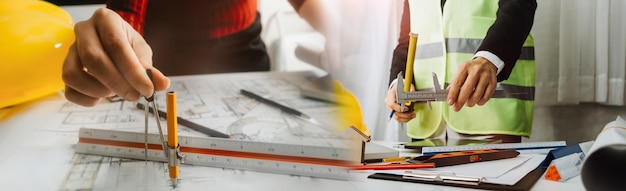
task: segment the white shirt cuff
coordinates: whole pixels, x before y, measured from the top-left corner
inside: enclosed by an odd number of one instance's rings
[[[397,82],[397,78],[393,80],[390,84],[388,88],[388,90],[392,88],[392,86],[396,84]]]
[[[504,62],[496,55],[488,51],[478,51],[474,56],[473,58],[480,57],[478,56],[483,57],[488,60],[492,63],[497,67],[497,74],[499,74],[501,70],[502,70],[504,66]]]

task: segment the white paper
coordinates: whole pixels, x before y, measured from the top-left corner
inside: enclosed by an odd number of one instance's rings
[[[544,159],[545,159],[546,155],[538,154],[533,154],[531,159],[525,162],[521,165],[512,169],[508,172],[498,177],[486,177],[485,182],[497,184],[509,185],[513,185],[515,184],[524,177],[530,172],[538,167]]]
[[[470,176],[490,178],[496,178],[523,164],[525,162],[533,157],[527,156],[519,156],[514,158],[490,161],[471,163],[467,164],[450,166],[444,167],[440,167],[432,169],[423,169],[426,171],[449,172],[453,172],[458,175]]]

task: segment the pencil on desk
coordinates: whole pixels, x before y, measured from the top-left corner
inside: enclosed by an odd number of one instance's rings
[[[166,97],[166,102],[167,120],[168,134],[167,132],[168,140],[168,146],[170,150],[178,150],[178,143],[177,126],[178,124],[177,119],[176,100],[176,96],[175,92],[167,92]],[[176,156],[170,156],[178,154],[175,152],[169,152],[169,161],[168,159],[169,167],[169,175],[171,179],[173,187],[177,187],[177,179],[179,171],[179,167],[176,160]],[[174,158],[174,160],[171,159]]]
[[[231,138],[231,136],[221,132],[212,129],[183,118],[179,117],[177,117],[177,119],[178,123],[193,130],[197,131],[212,137],[225,138]],[[157,110],[159,114],[159,116],[163,117],[167,117],[167,113],[162,111],[163,110]],[[144,105],[140,103],[137,103],[137,108],[142,109],[144,109]],[[149,108],[149,112],[154,112],[153,108]]]
[[[298,118],[317,125],[324,126],[321,122],[316,120],[310,116],[304,113],[292,108],[285,105],[279,103],[259,94],[243,89],[239,91],[245,96],[249,97],[266,104],[270,105],[279,109],[284,112],[288,113],[297,117]]]
[[[372,159],[365,160],[362,162],[366,163],[370,163],[387,162],[402,162],[408,160],[410,160],[416,158],[415,156],[408,156],[404,157],[392,157],[388,158]]]

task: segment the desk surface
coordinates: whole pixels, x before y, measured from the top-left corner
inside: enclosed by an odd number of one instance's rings
[[[79,185],[94,185],[98,188],[120,190],[172,190],[168,185],[168,178],[162,170],[164,163],[154,162],[133,161],[108,157],[87,156],[75,154],[73,148],[77,141],[77,129],[52,130],[48,127],[58,127],[66,118],[67,114],[59,111],[68,102],[57,93],[37,100],[7,108],[0,109],[0,168],[0,183],[4,190],[57,190]],[[392,190],[442,190],[442,186],[368,179],[369,172],[355,173],[355,179],[351,181],[346,181],[276,174],[199,166],[181,165],[181,177],[185,177],[176,190],[331,190],[369,190],[373,191]],[[585,190],[578,176],[565,183],[554,182],[540,179],[532,190]],[[72,180],[85,180],[85,176],[116,177],[94,182],[72,182]],[[445,190],[471,190],[461,188],[445,187]]]

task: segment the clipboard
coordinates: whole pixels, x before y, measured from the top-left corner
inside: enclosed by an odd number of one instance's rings
[[[407,177],[405,172],[404,175],[385,173],[375,173],[368,176],[368,178],[375,179],[406,182],[429,184],[448,186],[469,188],[491,190],[516,191],[523,191],[530,190],[543,174],[545,169],[539,166],[530,172],[514,185],[504,185],[481,182],[482,177],[467,177],[458,175],[432,176],[430,178],[426,176],[422,178],[417,178]]]

